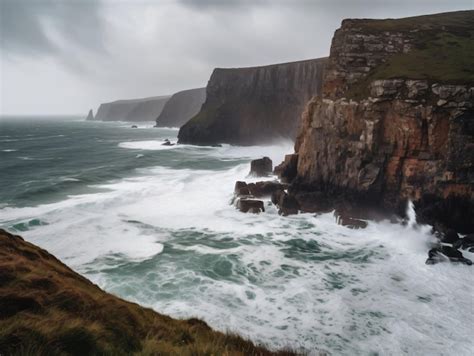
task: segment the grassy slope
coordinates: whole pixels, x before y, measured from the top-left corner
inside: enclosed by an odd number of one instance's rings
[[[365,89],[372,80],[397,78],[414,79],[424,79],[433,82],[438,82],[454,84],[474,83],[474,11],[460,11],[458,12],[446,13],[398,19],[380,20],[361,20],[359,24],[363,32],[372,33],[387,31],[404,32],[409,36],[414,38],[415,47],[409,52],[405,54],[397,54],[388,59],[386,63],[379,66],[370,72],[368,77],[358,83],[349,90],[348,97],[354,97],[353,93],[368,93]]]
[[[284,351],[273,353],[237,336],[213,331],[203,322],[196,319],[176,320],[135,304],[120,299],[103,291],[85,278],[74,272],[46,251],[0,229],[0,355],[9,355],[183,355],[289,355],[293,353]]]

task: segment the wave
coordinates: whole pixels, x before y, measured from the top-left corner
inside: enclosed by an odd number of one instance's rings
[[[138,141],[122,142],[118,144],[119,147],[128,149],[141,150],[166,150],[175,149],[179,147],[184,147],[175,143],[177,142],[170,142],[174,145],[169,146],[165,146],[163,145],[164,141],[150,140],[146,141]]]

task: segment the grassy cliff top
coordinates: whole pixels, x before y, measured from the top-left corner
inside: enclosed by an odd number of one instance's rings
[[[397,78],[427,80],[432,83],[463,84],[474,84],[474,11],[461,11],[397,19],[375,20],[347,20],[343,22],[344,26],[354,26],[362,33],[376,34],[384,31],[405,33],[404,34],[414,46],[408,53],[398,53],[388,58],[386,62],[373,69],[368,76],[351,87],[346,96],[358,99],[366,96],[367,88],[371,81],[379,79],[392,79]]]
[[[25,241],[21,237],[12,235],[0,229],[0,355],[7,355],[264,355],[291,355],[291,352],[271,352],[239,337],[214,331],[199,319],[176,320],[135,304],[123,300],[105,292],[85,278],[77,274],[47,252]]]

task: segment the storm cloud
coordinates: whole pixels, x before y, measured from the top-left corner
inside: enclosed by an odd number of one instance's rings
[[[169,94],[182,89],[205,86],[213,68],[251,66],[328,56],[331,37],[343,18],[352,17],[379,18],[412,16],[422,14],[473,8],[471,0],[438,1],[434,0],[390,1],[372,0],[294,1],[240,0],[218,1],[207,0],[107,1],[0,0],[0,53],[1,57],[0,114],[43,114],[84,113],[106,101]]]

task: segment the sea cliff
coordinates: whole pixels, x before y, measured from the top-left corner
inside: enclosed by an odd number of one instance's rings
[[[239,145],[249,145],[265,143],[280,138],[295,139],[301,115],[305,104],[311,97],[320,93],[326,58],[258,67],[246,68],[214,69],[206,89],[206,100],[198,114],[181,127],[178,137],[180,143],[207,145],[222,143],[227,143]]]
[[[160,114],[164,106],[170,97],[168,96],[158,96],[149,98],[126,100],[120,100],[108,103],[101,104],[98,109],[94,120],[103,121],[131,121],[129,122],[138,121],[155,121],[156,117]]]
[[[172,95],[170,99],[165,104],[160,114],[156,119],[156,127],[180,127],[199,112],[200,109],[206,98],[206,88],[198,88],[178,92]]]
[[[345,20],[334,35],[328,64],[324,77],[322,95],[314,97],[306,106],[294,152],[278,170],[291,181],[290,191],[298,199],[303,210],[314,211],[330,196],[400,211],[408,200],[413,200],[420,220],[444,228],[451,227],[462,233],[474,231],[474,92],[474,10],[394,20]],[[289,172],[289,161],[293,162],[293,172]]]

